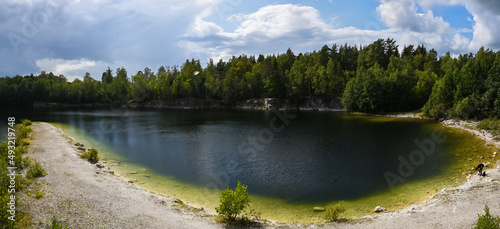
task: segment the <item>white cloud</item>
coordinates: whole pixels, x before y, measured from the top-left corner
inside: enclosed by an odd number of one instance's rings
[[[271,54],[279,52],[284,52],[288,47],[292,47],[294,51],[307,52],[318,48],[319,45],[338,43],[345,43],[347,39],[351,44],[370,43],[381,36],[387,36],[386,31],[382,31],[361,30],[350,27],[334,29],[334,25],[326,22],[322,19],[318,10],[309,6],[302,6],[290,4],[280,5],[276,4],[263,7],[251,14],[236,14],[229,17],[228,21],[239,22],[239,26],[232,32],[224,31],[218,28],[211,33],[204,33],[206,39],[202,39],[198,36],[185,37],[179,44],[193,54],[207,54],[214,59],[227,59],[234,55],[247,54]],[[196,21],[195,25],[202,24],[202,23]]]
[[[417,5],[414,0],[382,0],[380,5],[377,7],[377,11],[380,15],[383,21],[390,27],[398,28],[403,31],[407,30],[417,32],[435,32],[441,34],[443,34],[451,31],[450,24],[444,21],[442,17],[435,17],[431,9],[424,13],[417,13]]]
[[[80,74],[74,76],[75,72],[81,72],[81,70],[87,70],[92,68],[97,65],[102,66],[103,64],[102,62],[98,62],[90,60],[84,58],[75,60],[55,59],[47,58],[36,60],[36,64],[39,68],[44,70],[48,72],[52,72],[57,75],[63,74],[71,81],[76,78],[80,78],[83,76]]]

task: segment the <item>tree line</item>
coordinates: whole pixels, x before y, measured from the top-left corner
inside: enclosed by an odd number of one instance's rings
[[[400,50],[393,39],[379,39],[371,44],[363,46],[338,45],[324,46],[318,51],[294,54],[290,48],[284,54],[249,56],[245,55],[235,56],[226,61],[221,60],[216,63],[211,59],[204,68],[198,60],[187,60],[180,66],[162,66],[155,72],[148,67],[130,76],[124,67],[113,70],[109,68],[102,73],[101,80],[96,80],[87,73],[80,79],[69,82],[65,76],[44,72],[36,75],[8,77],[0,78],[0,106],[28,106],[37,101],[75,104],[124,102],[165,101],[183,98],[192,98],[214,100],[230,105],[253,98],[286,98],[296,101],[308,98],[341,98],[343,104],[347,110],[371,113],[383,113],[397,111],[410,111],[422,108],[425,115],[435,118],[446,117],[477,118],[500,117],[500,53],[489,49],[480,48],[476,54],[463,54],[453,57],[449,52],[440,57],[434,49],[429,50],[423,45],[407,45]]]

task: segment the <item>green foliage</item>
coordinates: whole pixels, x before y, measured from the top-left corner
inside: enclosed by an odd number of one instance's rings
[[[97,149],[93,148],[92,148],[87,151],[83,152],[80,156],[82,158],[86,159],[92,163],[97,163],[99,161],[99,157]]]
[[[47,173],[45,170],[37,160],[31,163],[32,164],[28,167],[28,171],[26,172],[26,176],[28,179],[32,179],[45,176]]]
[[[68,225],[64,226],[61,224],[56,216],[53,216],[51,220],[51,222],[49,226],[49,229],[68,229],[69,227]]]
[[[342,213],[345,212],[345,209],[343,201],[337,203],[328,205],[325,209],[324,218],[328,221],[337,221]]]
[[[18,169],[19,172],[27,167],[30,167],[26,173],[27,177],[32,178],[42,176],[46,174],[45,172],[38,162],[31,163],[28,157],[21,156],[26,152],[26,143],[29,143],[23,138],[26,138],[31,129],[25,125],[31,124],[28,122],[23,120],[21,125],[15,125],[16,133],[16,143],[15,156],[13,160]],[[19,210],[16,202],[15,206],[17,210],[16,215],[14,218],[16,221],[10,220],[11,214],[6,210],[9,210],[10,195],[11,195],[8,191],[8,186],[10,183],[10,176],[0,176],[0,224],[2,228],[24,228],[27,224],[23,212]],[[0,166],[2,173],[8,173],[6,169],[9,165],[9,161],[13,158],[9,158],[7,141],[5,141],[0,143]],[[16,191],[20,191],[31,181],[27,181],[23,176],[16,176],[15,182],[16,186]]]
[[[27,126],[28,126],[32,125],[32,121],[27,119],[22,119],[21,121],[22,125]]]
[[[88,103],[103,103],[119,106],[132,102],[139,103],[190,98],[217,100],[227,105],[234,105],[238,102],[264,97],[287,98],[294,102],[310,98],[342,98],[342,103],[347,110],[357,112],[379,113],[416,110],[422,108],[424,115],[433,118],[460,118],[469,119],[500,118],[500,53],[489,49],[480,48],[476,54],[468,54],[452,57],[449,52],[440,57],[435,50],[429,50],[423,45],[414,46],[410,45],[403,47],[401,55],[394,39],[379,39],[370,44],[362,47],[343,45],[324,46],[318,51],[294,54],[290,48],[284,54],[254,57],[243,55],[215,63],[211,59],[203,69],[199,60],[187,60],[180,66],[160,66],[156,73],[151,69],[146,68],[129,78],[125,67],[118,68],[114,73],[109,67],[102,75],[100,80],[94,80],[87,72],[82,79],[70,82],[62,75],[57,76],[43,71],[38,75],[7,77],[0,78],[0,107],[11,106],[29,106],[36,101],[81,104]]]
[[[500,120],[496,119],[485,119],[481,121],[480,121],[477,126],[478,128],[491,131],[493,135],[500,136]]]
[[[500,218],[496,218],[490,215],[489,211],[489,207],[485,205],[485,209],[484,207],[485,214],[481,215],[478,215],[479,218],[478,219],[475,229],[500,229]]]
[[[235,221],[238,216],[245,208],[249,206],[250,202],[250,198],[247,190],[247,186],[243,185],[238,181],[237,187],[233,190],[229,189],[229,187],[221,192],[220,201],[220,205],[216,209],[217,213],[225,220],[230,222]]]

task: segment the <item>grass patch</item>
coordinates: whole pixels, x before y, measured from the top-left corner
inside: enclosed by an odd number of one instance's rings
[[[83,152],[80,156],[81,158],[86,159],[92,163],[97,163],[99,161],[99,157],[97,149],[93,148],[90,149],[90,150]]]
[[[45,196],[45,192],[42,190],[36,190],[34,194],[34,198],[36,199],[40,199],[44,197]]]
[[[58,221],[60,220],[55,216],[53,216],[51,220],[51,222],[49,226],[49,229],[67,229],[70,227],[66,225],[64,225]]]

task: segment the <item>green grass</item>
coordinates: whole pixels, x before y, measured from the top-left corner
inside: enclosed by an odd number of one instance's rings
[[[69,227],[67,225],[65,226],[62,225],[62,222],[61,224],[56,216],[53,216],[51,220],[51,222],[49,226],[49,229],[68,229]]]
[[[86,159],[92,163],[97,163],[99,161],[99,157],[97,149],[93,148],[92,148],[89,150],[84,152],[79,156],[82,158]]]

